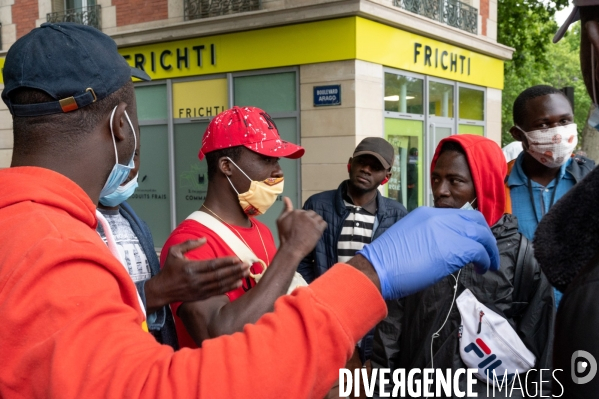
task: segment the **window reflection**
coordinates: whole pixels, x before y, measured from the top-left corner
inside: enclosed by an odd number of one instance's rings
[[[390,135],[386,138],[394,146],[395,157],[392,169],[392,175],[388,183],[388,197],[394,199],[403,204],[410,211],[418,207],[420,151],[419,150],[418,137],[414,136]]]
[[[414,114],[424,114],[423,101],[423,80],[416,78],[388,73],[385,73],[385,91],[384,98],[386,111]]]
[[[429,81],[429,115],[453,118],[454,98],[454,89],[453,85],[433,81]]]
[[[463,87],[459,87],[459,118],[462,119],[484,121],[484,91],[480,90]]]

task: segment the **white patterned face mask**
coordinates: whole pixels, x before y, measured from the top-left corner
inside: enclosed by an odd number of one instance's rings
[[[559,167],[566,163],[571,156],[578,142],[577,124],[571,122],[571,124],[526,132],[516,125],[516,127],[523,132],[528,142],[528,148],[527,152],[535,158],[540,163],[549,168],[554,168]]]

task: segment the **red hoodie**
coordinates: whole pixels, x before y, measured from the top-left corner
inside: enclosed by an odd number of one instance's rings
[[[431,171],[434,170],[439,154],[444,143],[452,141],[461,145],[465,152],[475,187],[478,209],[484,216],[489,226],[493,226],[504,214],[505,204],[505,191],[504,180],[507,173],[507,165],[503,154],[500,147],[493,141],[487,138],[475,135],[462,134],[451,136],[440,141],[436,149],[431,165]]]
[[[201,349],[173,351],[171,347],[160,345],[142,327],[144,316],[138,303],[136,288],[124,267],[110,252],[96,232],[95,205],[78,185],[58,173],[43,168],[19,167],[0,171],[0,333],[0,398],[54,398],[77,399],[104,398],[222,398],[231,399],[324,397],[352,352],[356,341],[385,316],[385,304],[375,286],[361,272],[340,263],[312,284],[276,301],[274,312],[265,315],[254,325],[246,325],[244,332],[205,341]]]

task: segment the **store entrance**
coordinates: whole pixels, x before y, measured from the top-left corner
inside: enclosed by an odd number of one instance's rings
[[[427,108],[428,112],[426,117],[428,130],[426,137],[426,167],[425,174],[426,188],[425,205],[430,206],[434,206],[430,182],[430,166],[437,146],[441,140],[455,134],[455,96],[454,83],[429,77],[426,81],[427,91]]]

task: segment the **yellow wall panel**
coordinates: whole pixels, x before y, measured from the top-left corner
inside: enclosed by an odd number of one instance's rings
[[[199,118],[215,116],[226,109],[228,102],[227,79],[221,79],[201,80],[190,82],[173,83],[173,118]]]

